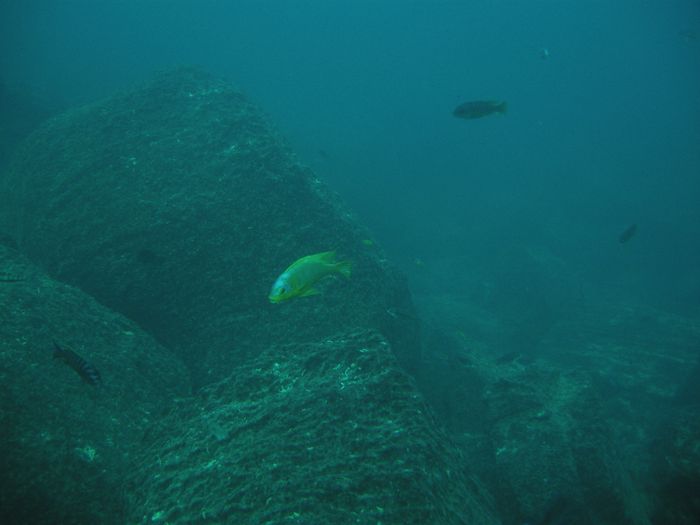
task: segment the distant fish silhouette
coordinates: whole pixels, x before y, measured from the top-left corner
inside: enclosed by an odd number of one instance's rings
[[[484,100],[472,101],[463,103],[453,110],[454,117],[470,120],[484,117],[495,113],[506,114],[507,110],[507,102],[503,101]]]
[[[624,244],[634,237],[637,231],[637,225],[633,224],[621,233],[618,239],[620,244]]]
[[[61,348],[54,340],[54,351],[53,355],[54,359],[60,359],[63,361],[70,367],[87,383],[94,386],[99,386],[102,382],[99,371],[91,364],[86,361],[72,350],[68,348]]]

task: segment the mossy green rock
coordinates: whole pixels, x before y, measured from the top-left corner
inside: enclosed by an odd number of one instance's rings
[[[190,394],[189,378],[182,364],[132,322],[107,309],[79,290],[51,280],[15,252],[0,245],[0,432],[0,522],[8,524],[47,523],[124,523],[123,479],[134,467],[135,451],[140,448],[144,433],[175,399]],[[102,385],[95,386],[84,383],[76,372],[61,361],[52,359],[52,339],[71,347],[101,373]]]
[[[227,83],[189,68],[163,74],[142,87],[52,118],[27,139],[0,183],[0,230],[15,237],[21,249],[59,279],[78,286],[112,308],[134,320],[186,360],[199,386],[226,377],[236,365],[272,344],[316,339],[349,328],[359,327],[379,329],[407,367],[416,365],[420,339],[406,283],[387,263],[377,245],[361,242],[369,236],[310,171],[299,163],[258,109]],[[353,262],[352,279],[326,279],[320,295],[271,306],[266,298],[273,281],[294,259],[330,249]]]
[[[409,377],[401,370],[387,343],[376,332],[357,332],[340,334],[315,343],[290,345],[265,351],[223,381],[204,388],[198,401],[181,405],[151,431],[132,482],[131,523],[157,523],[354,524],[497,524],[483,500],[480,486],[466,475],[468,470],[460,454],[439,430]]]

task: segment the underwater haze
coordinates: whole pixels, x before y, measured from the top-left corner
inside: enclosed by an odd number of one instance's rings
[[[230,79],[268,112],[307,163],[332,185],[402,263],[446,256],[479,257],[512,242],[542,244],[593,282],[645,299],[693,307],[698,298],[700,169],[699,5],[691,0],[658,4],[650,2],[508,1],[481,2],[303,1],[145,1],[5,1],[2,19],[0,69],[6,80],[28,86],[44,99],[66,106],[98,99],[171,66],[193,64]],[[467,123],[451,117],[452,109],[466,99],[507,99],[508,116]],[[619,233],[634,222],[640,226],[637,239],[622,248],[615,243]],[[450,287],[448,282],[431,282],[431,286]]]
[[[683,421],[685,443],[700,441],[700,206],[700,3],[696,0],[649,1],[631,0],[421,0],[277,0],[255,1],[3,0],[0,4],[0,106],[5,122],[0,138],[0,172],[6,169],[17,146],[47,115],[96,102],[146,82],[160,72],[191,65],[230,82],[263,110],[304,164],[329,186],[368,230],[367,246],[379,246],[406,277],[423,333],[422,366],[410,371],[450,436],[469,455],[477,428],[465,409],[483,398],[452,373],[455,359],[494,361],[493,384],[518,384],[533,366],[546,366],[551,378],[581,371],[603,409],[590,411],[607,422],[626,419],[628,426],[610,431],[616,448],[637,439],[633,448],[620,453],[620,466],[644,457],[620,478],[663,479],[638,500],[627,494],[622,515],[601,510],[599,523],[655,523],[692,523],[700,514],[695,488],[700,490],[700,458],[693,456],[694,470],[654,470],[675,439],[668,429]],[[503,523],[577,523],[526,501],[511,509],[505,503],[519,486],[485,482]],[[452,113],[467,101],[492,114],[472,119]],[[502,451],[515,449],[495,444],[510,431],[492,432],[495,465]],[[682,465],[694,448],[673,449]],[[503,463],[493,478],[506,478],[510,467]],[[542,501],[559,500],[553,488]],[[402,312],[389,308],[389,317],[401,318]],[[679,411],[672,425],[668,411]]]

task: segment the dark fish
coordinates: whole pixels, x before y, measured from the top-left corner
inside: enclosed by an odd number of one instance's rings
[[[72,350],[68,348],[61,348],[54,340],[54,350],[53,357],[60,359],[66,363],[70,367],[87,383],[94,386],[99,386],[102,382],[99,371],[91,364],[86,361]]]
[[[627,242],[633,237],[634,237],[637,231],[637,225],[633,224],[621,233],[618,239],[619,243],[623,244]]]
[[[453,111],[453,115],[458,118],[467,119],[474,119],[484,117],[496,113],[505,114],[507,111],[507,102],[503,101],[470,101],[460,105]]]

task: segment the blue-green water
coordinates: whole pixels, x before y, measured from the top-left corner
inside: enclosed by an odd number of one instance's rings
[[[333,186],[401,262],[488,253],[489,246],[521,242],[545,246],[588,279],[649,300],[696,306],[699,294],[700,236],[700,103],[697,94],[700,83],[700,7],[692,0],[667,3],[544,1],[533,2],[502,1],[492,2],[209,2],[5,2],[1,22],[0,69],[6,81],[23,84],[45,98],[66,105],[92,100],[150,77],[154,70],[191,63],[231,79],[267,111],[305,160]],[[465,123],[450,116],[453,108],[467,99],[507,99],[508,116]],[[620,250],[616,236],[633,222],[639,225],[638,237]],[[450,287],[449,277],[433,286]]]
[[[14,92],[21,92],[49,112],[94,101],[151,78],[156,71],[190,63],[230,80],[260,106],[308,165],[338,194],[407,276],[424,325],[447,334],[456,344],[495,356],[516,352],[547,359],[564,373],[578,367],[601,374],[601,395],[624,393],[629,413],[660,407],[660,399],[677,390],[685,403],[697,405],[699,371],[691,372],[698,346],[700,309],[700,5],[697,1],[464,1],[293,1],[241,2],[32,1],[6,0],[0,6],[0,80]],[[451,111],[462,102],[483,99],[506,100],[509,113],[476,120],[456,119]],[[5,98],[2,115],[11,130],[1,138],[9,146],[26,132],[22,114],[11,111]],[[425,354],[428,369],[445,356],[433,348]],[[618,237],[633,224],[637,232],[623,244]],[[657,426],[663,417],[655,414],[639,425]]]

